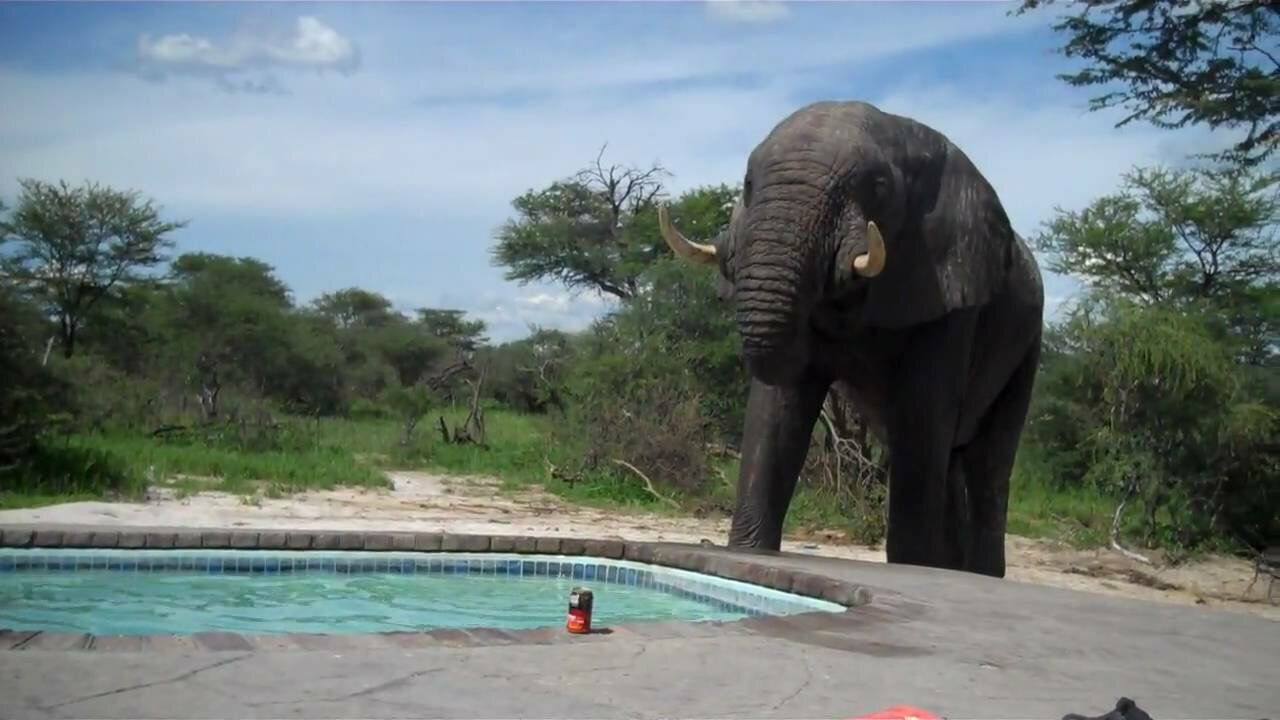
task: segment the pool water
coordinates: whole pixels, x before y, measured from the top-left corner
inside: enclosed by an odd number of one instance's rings
[[[92,570],[71,573],[34,571],[0,574],[0,626],[18,630],[39,630],[101,634],[183,634],[207,631],[259,633],[362,633],[472,627],[516,629],[564,625],[569,591],[583,581],[567,577],[456,575],[412,575],[376,573],[224,574],[170,572],[145,574]],[[691,621],[740,619],[745,614],[716,608],[707,603],[642,587],[611,585],[594,588],[593,626],[632,621],[677,620]]]
[[[512,554],[288,551],[0,549],[0,628],[109,635],[168,634],[226,631],[254,634],[291,633],[365,633],[476,627],[515,629],[564,626],[570,589],[585,586],[594,592],[593,626],[649,621],[729,621],[760,614],[780,615],[816,611],[843,612],[841,605],[693,572],[620,560],[556,556],[521,556]]]

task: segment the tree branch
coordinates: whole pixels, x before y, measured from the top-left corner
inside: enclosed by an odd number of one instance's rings
[[[617,459],[613,459],[614,463],[630,470],[642,479],[649,494],[655,498],[675,508],[680,507],[676,501],[662,495],[656,490],[652,482],[646,475],[633,465],[623,460]]]
[[[1113,517],[1113,521],[1110,533],[1110,547],[1125,557],[1150,565],[1152,561],[1144,555],[1128,550],[1121,545],[1119,541],[1119,529],[1122,513],[1129,498],[1128,494],[1118,505]]]

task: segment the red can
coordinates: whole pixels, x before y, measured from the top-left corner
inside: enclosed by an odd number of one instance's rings
[[[566,626],[568,632],[576,634],[588,634],[591,630],[591,619],[593,600],[592,592],[584,588],[574,588],[569,595],[568,616]]]

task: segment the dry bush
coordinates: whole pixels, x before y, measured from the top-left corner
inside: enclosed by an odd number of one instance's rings
[[[874,448],[868,432],[849,404],[833,393],[826,403],[812,438],[810,448],[802,474],[803,482],[815,491],[838,505],[838,515],[849,520],[852,540],[870,545],[883,539],[887,525],[887,469]]]
[[[710,473],[705,450],[710,431],[710,424],[703,414],[699,396],[678,388],[656,384],[619,402],[601,402],[583,417],[587,468],[611,468],[615,472],[621,472],[614,462],[621,460],[633,465],[660,487],[674,488],[685,494],[698,494],[706,489]]]

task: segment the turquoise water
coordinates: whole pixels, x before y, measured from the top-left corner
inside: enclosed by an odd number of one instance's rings
[[[360,633],[474,627],[517,629],[564,625],[570,588],[584,584],[580,578],[533,576],[363,573],[216,574],[182,571],[141,573],[105,570],[55,571],[28,570],[0,573],[0,628],[105,634],[184,634],[207,631],[257,633]],[[592,587],[595,598],[592,626],[641,621],[674,620],[735,620],[746,616],[701,601],[644,587],[604,584]]]

